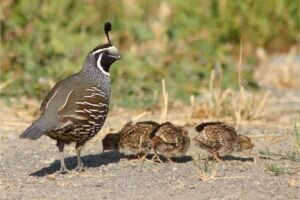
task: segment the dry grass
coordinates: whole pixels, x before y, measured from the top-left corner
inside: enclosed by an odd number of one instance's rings
[[[298,152],[300,155],[300,124],[299,122],[295,122],[295,124],[294,131],[288,133],[290,139],[295,148]]]
[[[222,88],[223,73],[220,65],[216,65],[214,70],[211,71],[209,85],[209,95],[204,96],[199,102],[195,102],[195,98],[191,97],[192,113],[192,118],[224,118],[229,117],[235,120],[236,127],[238,128],[242,120],[250,120],[257,119],[263,117],[263,112],[270,96],[270,91],[266,91],[261,94],[250,92],[245,89],[242,83],[242,72],[241,68],[242,62],[243,48],[241,44],[240,49],[238,68],[238,80],[239,90],[238,92],[228,88],[224,90]]]
[[[8,86],[16,81],[20,76],[20,74],[15,74],[12,78],[5,81],[0,84],[0,92],[1,94],[2,90]]]
[[[163,78],[162,80],[162,91],[163,101],[163,105],[162,112],[160,118],[160,123],[166,122],[167,118],[168,108],[168,94],[166,90],[165,80]]]
[[[297,54],[299,54],[300,45],[298,43],[296,46],[291,48],[287,55],[283,58],[279,59],[281,57],[277,55],[277,62],[274,62],[274,58],[270,59],[267,54],[263,49],[258,49],[256,53],[258,58],[260,61],[260,65],[256,68],[255,72],[255,76],[257,80],[259,80],[260,84],[265,85],[272,86],[279,89],[289,88],[300,89],[300,83],[299,78],[300,74],[299,67],[299,62],[297,59]]]
[[[151,112],[147,111],[143,111],[142,113],[134,117],[133,117],[131,121],[136,122],[137,122],[144,117],[151,114]]]
[[[239,92],[239,103],[238,108],[235,114],[236,120],[236,127],[238,128],[240,123],[241,117],[242,108],[244,103],[244,97],[243,92],[244,94],[244,88],[242,84],[241,71],[242,60],[243,46],[241,41],[240,46],[239,58],[238,69],[238,76]]]

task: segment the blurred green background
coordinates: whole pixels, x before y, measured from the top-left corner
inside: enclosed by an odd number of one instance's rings
[[[269,53],[287,52],[291,46],[295,44],[299,38],[299,0],[192,0],[188,1],[174,0],[167,1],[151,0],[111,0],[107,1],[89,0],[76,1],[72,0],[55,1],[43,0],[1,0],[1,58],[1,84],[10,82],[8,86],[2,88],[1,99],[9,102],[11,98],[18,99],[23,95],[41,100],[47,93],[55,82],[73,73],[79,71],[87,53],[97,45],[106,41],[103,31],[103,24],[109,20],[113,26],[111,34],[112,41],[122,54],[124,59],[112,65],[111,74],[113,82],[113,97],[112,102],[114,106],[130,107],[135,106],[150,106],[157,103],[161,90],[161,79],[165,77],[170,98],[187,101],[191,94],[198,95],[201,87],[208,87],[210,72],[215,66],[220,64],[224,72],[223,87],[237,88],[236,64],[241,40],[244,48],[243,62],[250,66],[243,71],[243,84],[250,88],[258,88],[252,73],[257,61],[255,51],[259,48],[263,48]]]

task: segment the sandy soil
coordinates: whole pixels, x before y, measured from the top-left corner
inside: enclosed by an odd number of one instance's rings
[[[102,131],[86,145],[83,151],[83,158],[86,168],[85,172],[72,172],[65,175],[59,173],[58,151],[53,140],[43,137],[37,141],[19,140],[18,135],[34,120],[28,112],[7,108],[1,105],[0,154],[0,199],[115,199],[248,199],[299,199],[300,193],[300,166],[299,153],[291,160],[283,155],[297,152],[288,135],[293,129],[294,123],[299,117],[300,108],[299,93],[276,94],[276,91],[271,96],[266,106],[265,117],[249,121],[241,121],[239,133],[251,136],[256,146],[251,157],[243,154],[236,154],[226,157],[227,161],[221,164],[213,164],[213,176],[204,181],[202,174],[203,170],[193,160],[199,151],[192,145],[186,157],[176,159],[176,164],[163,163],[165,164],[138,161],[129,159],[117,152],[102,152],[101,139],[109,129],[119,129],[127,120],[136,117],[140,112],[120,109],[112,111]],[[167,120],[186,126],[192,138],[195,133],[192,127],[204,119],[190,118],[190,108],[186,106],[170,108]],[[76,167],[75,147],[71,145],[66,148],[66,163],[69,170]],[[139,120],[153,119],[159,121],[160,110],[144,116]],[[266,148],[270,153],[266,155],[259,154],[259,152],[266,152]]]

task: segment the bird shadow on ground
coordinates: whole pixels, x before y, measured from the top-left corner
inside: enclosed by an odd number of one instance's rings
[[[234,161],[249,162],[253,162],[254,160],[255,159],[248,157],[250,158],[237,157],[229,155],[227,155],[222,157],[221,156],[222,160],[227,161]]]
[[[171,159],[176,163],[185,163],[191,161],[192,161],[192,157],[190,156],[182,156],[180,157],[172,157]],[[120,158],[123,159],[134,160],[139,158],[135,155],[128,155],[121,153],[120,154]],[[150,160],[153,158],[154,154],[148,154],[146,158]],[[164,162],[168,162],[167,159],[160,155],[160,159]]]
[[[189,162],[193,160],[191,156],[183,156],[181,157],[176,157],[172,158],[173,161],[177,163],[184,163]]]
[[[99,167],[102,165],[106,165],[110,163],[117,163],[120,159],[120,155],[118,152],[112,151],[108,151],[110,152],[104,152],[99,154],[91,155],[87,155],[82,157],[82,160],[86,168],[94,168]],[[55,173],[59,172],[60,168],[60,162],[59,160],[55,160],[50,166],[46,167],[43,168],[37,171],[30,174],[30,176],[42,177]],[[77,164],[77,160],[76,156],[71,157],[65,158],[65,162],[66,166],[69,170],[73,170],[76,168]]]
[[[173,163],[184,163],[192,161],[192,157],[190,156],[188,156],[184,155],[186,156],[176,157],[171,157],[171,160],[175,162]],[[159,155],[161,160],[164,162],[168,162],[168,160],[164,157],[161,155]],[[155,155],[151,154],[146,158],[148,158],[153,159],[151,158]]]

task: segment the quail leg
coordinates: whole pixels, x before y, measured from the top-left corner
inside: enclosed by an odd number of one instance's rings
[[[155,148],[154,151],[154,155],[152,159],[152,161],[156,159],[161,163],[163,163],[163,162],[160,158]]]
[[[75,150],[76,148],[77,162],[77,167],[74,169],[77,171],[84,171],[84,168],[82,160],[80,156],[81,152],[83,148],[84,143],[76,143]]]
[[[213,153],[213,158],[219,162],[222,163],[223,161],[219,156],[218,152],[213,152],[212,155]]]
[[[151,143],[152,143],[152,147],[154,152],[154,155],[151,160],[154,161],[156,159],[161,163],[163,163],[158,154],[156,148],[157,150],[157,145],[159,144],[160,140],[160,139],[155,136],[152,140]]]
[[[146,158],[148,154],[147,153],[143,153],[145,154],[141,156],[142,155],[138,155],[139,159],[143,161],[152,162],[152,163],[155,162],[151,160]]]
[[[60,160],[61,165],[60,170],[61,174],[65,174],[69,172],[69,171],[66,167],[64,160],[64,151],[63,153],[64,147],[64,142],[60,140],[57,141],[57,146],[59,150]]]
[[[147,154],[144,154],[142,153],[137,155],[139,160],[140,160],[144,161],[146,158]]]
[[[149,154],[145,153],[140,153],[135,156],[137,157],[130,160],[131,162],[140,161],[138,162],[144,161],[153,162],[151,163],[155,162],[146,158],[146,156]]]
[[[172,161],[169,155],[165,155],[164,157],[168,160],[169,163],[174,164],[174,161]]]

